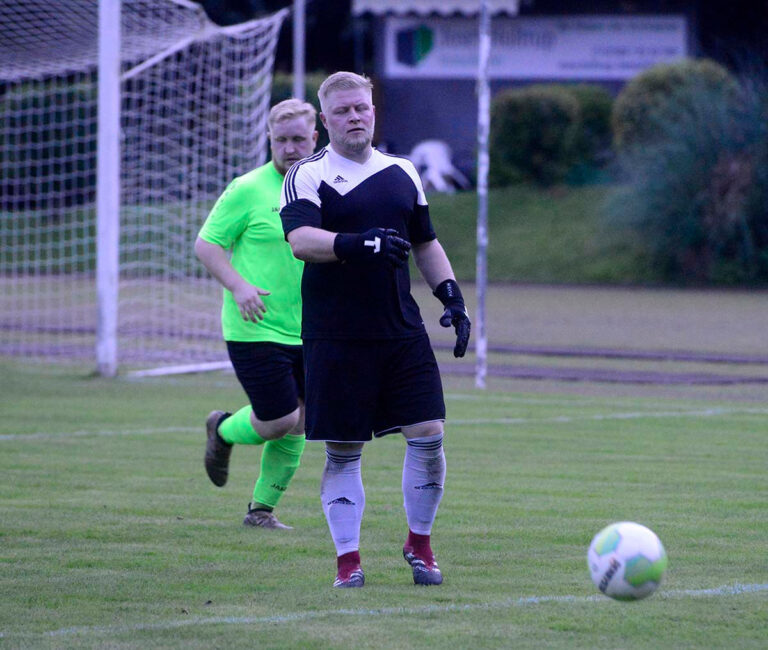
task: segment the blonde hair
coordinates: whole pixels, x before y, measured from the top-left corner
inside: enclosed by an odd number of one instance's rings
[[[268,117],[268,128],[270,132],[277,123],[300,117],[304,117],[308,125],[314,129],[316,125],[316,109],[312,104],[298,99],[291,98],[280,102],[274,105],[270,111]]]
[[[329,94],[334,91],[341,90],[350,90],[360,88],[365,89],[372,92],[373,86],[372,82],[365,76],[350,72],[342,71],[333,74],[326,78],[319,87],[318,96],[322,108]]]

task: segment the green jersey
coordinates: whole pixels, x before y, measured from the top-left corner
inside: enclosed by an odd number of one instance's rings
[[[285,238],[279,213],[280,199],[283,177],[270,162],[232,181],[216,202],[198,234],[201,239],[231,250],[231,264],[247,282],[272,293],[262,298],[266,308],[263,321],[255,323],[244,320],[230,291],[225,289],[222,310],[222,328],[224,339],[231,341],[256,341],[295,345],[301,345],[301,294],[300,290],[303,262],[295,258]]]

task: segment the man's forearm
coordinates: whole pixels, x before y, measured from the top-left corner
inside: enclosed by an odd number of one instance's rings
[[[309,226],[303,226],[291,231],[287,237],[293,253],[296,258],[307,262],[321,263],[339,261],[334,252],[334,243],[337,233]]]
[[[225,250],[220,246],[198,238],[195,243],[194,249],[198,258],[215,279],[232,293],[244,281],[242,277],[232,266]]]
[[[413,254],[415,262],[422,276],[432,290],[433,290],[442,282],[447,279],[455,279],[451,265],[445,252],[438,240],[435,239],[425,243],[417,245],[413,247]]]

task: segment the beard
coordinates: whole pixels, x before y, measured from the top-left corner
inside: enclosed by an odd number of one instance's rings
[[[350,151],[358,152],[363,150],[371,145],[372,135],[367,130],[351,134],[344,134],[341,139],[341,142],[344,147]]]

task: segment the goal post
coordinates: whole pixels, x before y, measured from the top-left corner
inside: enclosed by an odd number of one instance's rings
[[[288,9],[239,25],[220,27],[209,21],[201,6],[188,0],[27,0],[16,3],[0,3],[0,326],[0,355],[92,363],[106,376],[129,367],[211,363],[227,359],[220,332],[221,289],[192,255],[194,239],[214,200],[231,179],[265,162],[268,149],[267,126],[275,46]]]
[[[98,311],[96,338],[96,368],[99,375],[111,377],[117,374],[118,348],[117,349],[119,278],[120,155],[120,84],[121,0],[100,0],[98,18],[97,119],[96,232],[97,241],[96,280]]]

